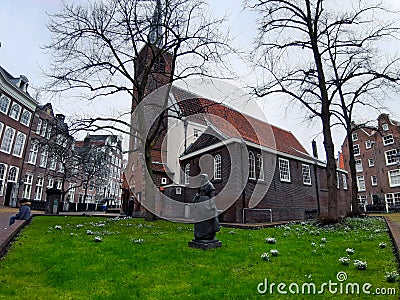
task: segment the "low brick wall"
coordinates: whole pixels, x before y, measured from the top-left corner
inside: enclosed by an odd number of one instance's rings
[[[0,237],[0,257],[3,257],[6,253],[9,245],[24,226],[25,226],[31,221],[29,220],[16,220],[14,224],[3,231],[1,236]]]

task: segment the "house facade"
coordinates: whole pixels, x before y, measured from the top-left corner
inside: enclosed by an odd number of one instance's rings
[[[25,76],[15,77],[8,73],[4,68],[0,67],[0,205],[11,206],[16,206],[19,192],[20,194],[23,183],[23,171],[26,164],[24,158],[30,135],[30,130],[36,108],[38,104],[28,93],[28,80]]]
[[[68,192],[68,202],[93,203],[106,200],[109,204],[117,205],[121,205],[121,194],[123,161],[122,152],[122,137],[113,135],[87,135],[83,140],[75,142],[75,152],[79,163],[78,172],[75,181],[70,183],[71,186]]]
[[[390,118],[389,114],[381,114],[377,120],[377,126],[374,128],[360,128],[353,131],[352,138],[354,146],[353,151],[356,163],[358,194],[358,201],[360,206],[365,208],[367,204],[383,205],[387,211],[400,207],[400,140],[400,123]],[[350,171],[349,164],[349,157],[348,140],[346,138],[342,146],[342,165],[346,170]]]
[[[73,143],[73,139],[69,134],[67,125],[65,122],[65,116],[61,114],[54,115],[52,104],[48,103],[44,105],[37,105],[31,128],[29,140],[27,144],[27,150],[24,157],[25,165],[22,174],[24,180],[18,196],[21,199],[28,199],[36,201],[46,201],[46,188],[57,188],[63,192],[67,189],[71,167],[67,158],[71,156],[71,148]]]

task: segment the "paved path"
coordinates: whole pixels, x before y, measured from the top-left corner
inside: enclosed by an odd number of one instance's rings
[[[400,257],[400,214],[398,213],[394,214],[389,214],[384,216],[385,218],[391,233],[394,242],[398,257]]]

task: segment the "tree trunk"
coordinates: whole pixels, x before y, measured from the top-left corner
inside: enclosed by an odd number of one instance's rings
[[[347,132],[348,145],[349,155],[350,177],[351,183],[350,187],[351,191],[350,192],[352,208],[353,215],[357,216],[361,213],[360,212],[358,205],[358,200],[357,196],[358,192],[357,179],[357,173],[355,159],[353,148],[354,144],[352,138],[352,132],[351,127],[352,126],[348,125],[349,130]]]

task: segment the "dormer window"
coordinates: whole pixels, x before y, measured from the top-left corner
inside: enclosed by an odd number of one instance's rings
[[[382,130],[384,131],[388,131],[389,129],[389,128],[388,124],[384,123],[383,125],[382,123]]]

